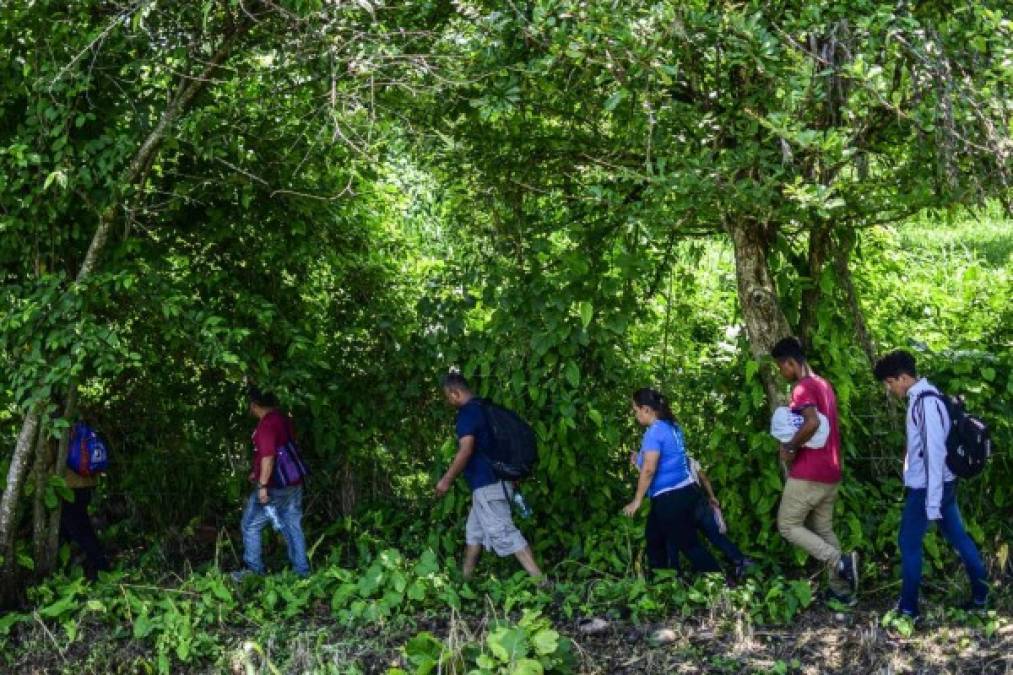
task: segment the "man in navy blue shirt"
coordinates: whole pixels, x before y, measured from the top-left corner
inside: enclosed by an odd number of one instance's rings
[[[542,573],[535,561],[530,547],[513,522],[510,503],[513,487],[497,478],[485,453],[492,446],[493,438],[479,400],[472,393],[465,378],[458,373],[450,373],[443,378],[441,384],[446,401],[457,410],[456,427],[458,450],[450,466],[435,487],[437,497],[445,496],[458,475],[463,473],[472,493],[472,505],[466,525],[466,547],[462,573],[466,579],[471,576],[483,548],[492,550],[502,558],[513,554],[529,574],[541,578]]]

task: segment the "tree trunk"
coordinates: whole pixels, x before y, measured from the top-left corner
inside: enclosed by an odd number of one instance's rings
[[[215,54],[207,61],[198,76],[185,78],[178,93],[172,98],[159,120],[140,146],[118,183],[124,192],[135,185],[145,175],[145,167],[149,166],[167,133],[196,97],[213,78],[215,72],[230,54],[238,38],[249,30],[255,20],[248,18],[225,37]],[[8,555],[13,549],[14,511],[22,491],[25,469],[39,421],[38,411],[30,410],[23,422],[0,508],[0,551],[8,561]],[[98,224],[76,278],[77,282],[85,281],[94,271],[105,248],[118,211],[122,204],[115,196],[99,215]],[[1,580],[3,586],[10,586],[10,578],[6,572],[14,568],[7,567]],[[51,516],[51,522],[59,523],[60,507],[59,503]],[[69,391],[68,398],[76,395],[76,391]]]
[[[50,571],[55,564],[59,543],[60,522],[62,513],[63,500],[61,499],[50,513],[49,519],[48,530],[45,536],[45,543],[43,559],[45,573]],[[67,464],[71,428],[67,427],[61,434],[54,463],[54,475],[59,475],[63,473]],[[76,379],[71,382],[63,415],[64,419],[73,420],[77,414],[78,387]]]
[[[806,275],[809,279],[809,285],[802,294],[802,302],[797,335],[807,349],[811,348],[812,335],[816,327],[819,306],[823,298],[820,283],[824,268],[831,255],[833,243],[830,226],[823,224],[812,229],[809,235],[808,257]]]
[[[854,285],[850,269],[850,258],[853,245],[853,236],[842,242],[836,253],[834,262],[836,276],[845,293],[849,311],[855,333],[871,367],[875,365],[878,351],[874,340],[868,328]]]
[[[780,339],[791,334],[788,322],[779,304],[776,288],[769,267],[767,253],[770,237],[766,227],[752,220],[727,224],[727,230],[733,242],[737,282],[738,296],[750,346],[754,359],[761,363],[760,376],[766,391],[769,407],[773,410],[779,403],[778,385],[768,361],[763,365],[774,344]]]
[[[2,569],[4,583],[0,584],[5,604],[9,599],[8,595],[14,592],[17,586],[12,582],[15,569],[14,554],[14,532],[16,525],[17,507],[28,464],[28,460],[34,445],[39,424],[39,414],[33,408],[26,417],[19,434],[8,472],[6,484],[0,504],[0,554],[3,558]]]
[[[342,463],[341,472],[340,487],[341,515],[346,516],[351,515],[355,510],[357,503],[357,493],[355,487],[355,476],[350,462],[346,456]]]
[[[853,329],[869,363],[870,369],[874,367],[878,357],[878,348],[865,319],[854,284],[850,268],[851,253],[854,247],[856,235],[852,233],[843,239],[836,253],[834,263],[836,276],[844,291]],[[904,406],[887,392],[881,390],[885,403],[886,416],[891,429],[898,430],[903,422]]]
[[[48,527],[48,521],[45,497],[48,477],[53,473],[52,465],[53,459],[47,433],[44,427],[38,431],[35,453],[35,464],[33,470],[34,491],[33,500],[33,556],[36,571],[45,574],[49,569],[46,563],[45,537]]]

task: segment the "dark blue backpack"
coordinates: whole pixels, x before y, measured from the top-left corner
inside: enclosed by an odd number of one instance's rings
[[[537,437],[529,424],[513,411],[487,400],[481,398],[480,403],[484,418],[492,436],[492,447],[484,451],[497,478],[506,481],[519,481],[531,475],[538,460]]]
[[[922,403],[922,425],[924,425],[924,399],[931,397],[937,399],[944,405],[951,424],[946,440],[946,465],[955,476],[966,479],[976,476],[983,471],[992,452],[989,427],[979,418],[967,413],[963,399],[959,397],[953,397],[926,390],[917,396],[916,403]]]
[[[67,467],[82,477],[90,477],[108,470],[109,455],[107,446],[92,428],[80,420],[73,427],[69,441],[67,463]]]

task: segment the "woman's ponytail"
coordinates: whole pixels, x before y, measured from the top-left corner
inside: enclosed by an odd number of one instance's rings
[[[646,406],[652,409],[659,419],[675,424],[675,419],[667,399],[661,392],[651,388],[642,388],[633,393],[633,400],[636,405],[641,406]]]

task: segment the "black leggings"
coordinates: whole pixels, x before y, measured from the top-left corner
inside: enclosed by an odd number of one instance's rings
[[[77,544],[82,549],[86,556],[85,573],[90,578],[94,578],[98,571],[104,571],[109,569],[109,564],[89,517],[87,509],[92,497],[93,488],[73,488],[74,501],[66,503],[62,506],[60,528],[62,537]]]
[[[721,551],[728,560],[735,566],[741,563],[747,558],[742,552],[725,534],[721,533],[712,507],[702,494],[695,511],[695,522],[699,530],[711,543],[714,547]],[[679,550],[674,542],[668,542],[668,550],[671,567],[680,571],[679,556]]]
[[[696,485],[692,484],[685,487],[667,492],[651,499],[651,507],[646,526],[646,544],[648,561],[651,569],[672,569],[668,552],[669,543],[674,544],[677,549],[687,557],[695,572],[711,572],[720,570],[718,563],[706,548],[700,542],[696,534],[695,511],[702,497]]]

